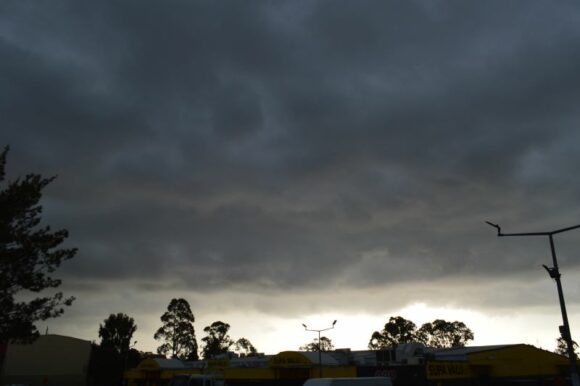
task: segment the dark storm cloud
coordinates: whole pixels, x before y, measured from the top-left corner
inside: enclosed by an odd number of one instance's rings
[[[71,230],[71,241],[80,247],[80,256],[65,266],[66,275],[84,280],[167,281],[167,285],[211,289],[232,286],[293,288],[328,284],[367,285],[446,277],[510,275],[535,269],[546,255],[523,256],[528,250],[515,243],[497,241],[482,221],[488,219],[522,227],[567,225],[578,220],[575,201],[580,189],[575,175],[578,114],[580,49],[579,6],[572,3],[522,2],[309,2],[100,2],[85,8],[71,1],[44,3],[5,2],[0,13],[0,94],[3,140],[12,145],[10,170],[59,174],[60,178],[50,187],[46,213],[51,221]]]

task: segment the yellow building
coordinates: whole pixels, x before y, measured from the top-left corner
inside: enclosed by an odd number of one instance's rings
[[[426,364],[426,378],[432,384],[438,385],[467,384],[477,385],[528,384],[562,384],[569,374],[569,361],[566,357],[525,344],[470,347],[433,351],[431,357]]]
[[[230,359],[190,362],[176,360],[151,358],[143,360],[137,368],[126,371],[125,376],[129,386],[165,386],[174,375],[183,374],[216,374],[225,380],[228,386],[237,386],[273,384],[288,386],[301,386],[306,379],[319,376],[330,377],[349,377],[356,376],[356,366],[341,366],[329,353],[321,353],[322,367],[318,361],[318,353],[286,351],[273,356],[236,358]]]
[[[165,386],[174,375],[186,373],[193,374],[216,374],[225,380],[226,386],[302,386],[306,379],[320,377],[350,377],[391,376],[394,386],[451,386],[462,385],[481,386],[485,385],[496,386],[511,385],[532,386],[563,385],[568,382],[569,361],[566,357],[525,344],[470,347],[451,349],[435,349],[416,344],[410,344],[393,350],[371,351],[360,351],[340,350],[322,353],[320,364],[317,352],[306,352],[286,351],[270,357],[248,358],[236,358],[213,361],[183,362],[175,360],[146,359],[136,368],[125,373],[130,386]]]
[[[175,359],[153,358],[147,358],[140,362],[136,368],[125,371],[124,378],[130,386],[159,386],[166,385],[173,376],[181,374],[200,374],[203,369],[193,366],[193,362],[185,362]]]

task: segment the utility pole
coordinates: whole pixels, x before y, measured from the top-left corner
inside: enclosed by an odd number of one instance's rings
[[[561,336],[566,342],[568,355],[570,363],[570,374],[573,386],[580,386],[580,380],[578,376],[576,357],[574,350],[566,308],[564,298],[559,269],[557,261],[553,237],[554,235],[575,229],[580,228],[580,225],[577,225],[548,232],[513,233],[502,233],[500,225],[486,221],[487,224],[497,229],[497,233],[498,237],[513,236],[548,236],[549,240],[552,258],[553,266],[551,267],[544,265],[543,266],[551,278],[555,280],[557,288],[562,317],[563,325],[559,328]]]
[[[321,332],[333,329],[337,321],[338,320],[334,320],[331,327],[323,329],[308,329],[306,325],[302,324],[306,331],[318,332],[318,352],[319,372],[319,378],[322,378],[322,367],[321,346]]]

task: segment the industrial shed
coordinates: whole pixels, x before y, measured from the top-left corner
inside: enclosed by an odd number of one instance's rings
[[[426,355],[429,359],[426,363],[426,378],[431,384],[440,385],[465,385],[468,380],[470,385],[487,385],[522,384],[531,385],[562,384],[567,381],[569,374],[569,359],[563,356],[525,344],[516,344],[512,345],[479,346],[450,349],[433,350]]]
[[[87,385],[89,364],[91,353],[91,342],[71,337],[56,335],[43,335],[30,344],[7,344],[1,375],[1,384],[25,384],[31,386],[49,386],[53,385],[66,386],[82,386]]]

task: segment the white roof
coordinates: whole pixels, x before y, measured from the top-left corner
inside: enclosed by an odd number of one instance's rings
[[[443,349],[434,349],[427,352],[434,354],[436,360],[462,361],[467,360],[467,356],[470,354],[501,349],[508,347],[517,346],[517,344],[509,344],[507,345],[476,346],[468,347],[453,348]]]
[[[321,358],[320,358],[323,365],[329,365],[336,366],[339,364],[338,361],[329,354],[324,352],[321,353]],[[319,354],[317,351],[311,352],[307,351],[309,352],[299,352],[307,358],[313,363],[314,363],[318,364],[319,360]]]
[[[177,359],[154,358],[153,358],[155,362],[157,362],[160,368],[165,369],[177,369],[186,368],[186,366],[181,360]]]

